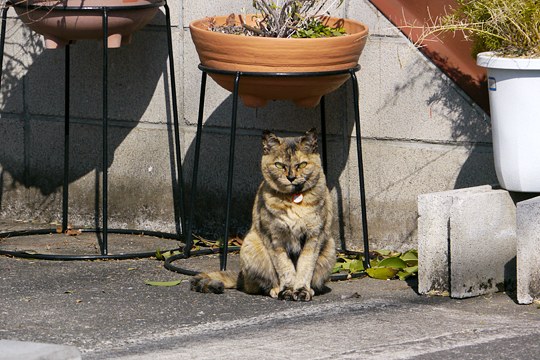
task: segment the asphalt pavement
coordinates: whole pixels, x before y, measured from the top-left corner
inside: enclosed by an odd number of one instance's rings
[[[365,278],[329,283],[329,293],[315,297],[311,302],[289,302],[228,290],[222,295],[196,293],[189,290],[189,277],[165,269],[161,260],[153,259],[89,261],[56,261],[34,260],[0,256],[0,340],[0,359],[34,359],[28,353],[32,348],[36,359],[71,359],[75,352],[85,359],[286,359],[292,358],[319,359],[525,359],[540,358],[540,309],[535,305],[517,305],[512,294],[502,293],[462,300],[416,294],[416,283],[396,280],[385,281]],[[181,265],[196,270],[216,270],[220,264],[215,254],[182,260]],[[147,281],[175,281],[180,283],[174,286],[150,286]],[[229,257],[229,269],[237,266],[237,254]],[[65,350],[47,357],[36,357],[46,354],[46,349]],[[40,344],[55,344],[61,347],[43,348]],[[77,242],[77,236],[62,241]]]

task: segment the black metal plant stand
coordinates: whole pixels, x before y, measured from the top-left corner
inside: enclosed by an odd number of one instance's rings
[[[165,262],[165,267],[170,270],[190,275],[196,274],[197,272],[175,266],[172,262],[179,259],[187,258],[193,255],[202,255],[203,253],[192,254],[191,250],[193,243],[192,229],[194,217],[196,198],[198,170],[200,151],[207,73],[229,75],[234,77],[233,99],[230,132],[228,173],[226,203],[225,233],[220,251],[220,269],[225,270],[227,265],[229,226],[232,192],[232,186],[234,167],[234,160],[239,83],[242,77],[320,77],[349,74],[352,85],[352,91],[355,122],[357,151],[359,174],[359,180],[364,253],[364,267],[369,269],[369,248],[367,216],[361,140],[359,105],[359,93],[356,73],[360,68],[359,64],[353,68],[344,70],[320,72],[288,72],[278,73],[230,71],[219,70],[199,65],[202,75],[198,119],[196,137],[190,205],[190,212],[186,230],[186,239],[183,253],[169,257]],[[325,107],[325,101],[323,96],[320,103],[321,117],[322,160],[324,171],[327,172],[326,120]]]
[[[167,2],[163,1],[145,5],[116,7],[96,6],[68,7],[70,6],[55,7],[55,11],[66,11],[75,10],[80,11],[101,12],[102,16],[103,35],[102,72],[102,107],[103,111],[102,138],[103,165],[102,184],[102,226],[95,229],[84,229],[80,231],[101,234],[101,238],[99,242],[100,254],[80,255],[63,255],[30,253],[22,251],[16,251],[0,250],[0,255],[49,260],[83,260],[139,258],[155,256],[155,252],[148,252],[109,254],[108,245],[108,233],[135,235],[144,235],[181,241],[182,237],[180,232],[176,234],[155,231],[141,230],[109,229],[108,224],[108,162],[109,158],[108,149],[108,50],[107,43],[109,14],[117,10],[125,10],[164,7],[166,19],[170,79],[173,114],[173,123],[178,186],[179,192],[179,208],[182,232],[185,230],[184,202],[183,193],[184,185],[182,173],[180,145],[179,140],[179,126],[173,55],[170,12]],[[62,202],[62,232],[66,232],[68,228],[69,172],[69,150],[70,130],[69,126],[70,84],[70,47],[68,43],[65,48],[65,80],[64,171]],[[55,233],[57,229],[38,229],[7,232],[0,233],[0,239],[14,237]],[[7,13],[10,7],[5,7],[2,14],[2,25],[0,43],[0,60],[3,64]],[[30,5],[18,5],[27,8],[33,7]]]

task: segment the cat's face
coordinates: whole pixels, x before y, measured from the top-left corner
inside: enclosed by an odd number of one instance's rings
[[[313,187],[318,181],[322,173],[320,157],[317,151],[317,138],[315,129],[312,129],[303,136],[299,137],[293,137],[281,138],[267,131],[263,132],[263,147],[262,170],[263,175],[267,183],[275,190],[282,193],[291,194],[300,193]]]

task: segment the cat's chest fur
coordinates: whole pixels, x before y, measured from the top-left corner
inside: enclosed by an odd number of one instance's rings
[[[303,239],[306,237],[312,236],[320,231],[321,226],[324,222],[321,215],[321,204],[318,202],[314,202],[310,196],[305,196],[305,198],[302,202],[298,204],[286,198],[278,201],[275,200],[271,205],[271,210],[275,216],[275,221],[274,226],[279,227],[284,232],[288,232],[294,239]]]

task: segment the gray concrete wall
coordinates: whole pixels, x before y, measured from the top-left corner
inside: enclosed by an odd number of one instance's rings
[[[367,0],[346,0],[338,14],[365,22],[371,28],[371,35],[360,61],[360,104],[370,237],[374,248],[402,249],[416,246],[417,195],[496,182],[492,161],[489,118],[462,92],[426,59]],[[176,226],[174,185],[176,181],[171,165],[174,161],[171,127],[172,120],[167,77],[168,70],[164,16],[160,14],[153,24],[136,34],[132,45],[110,52],[110,111],[111,123],[110,158],[110,225],[172,230]],[[63,120],[63,51],[43,51],[39,37],[33,37],[13,18],[8,23],[7,44],[1,95],[0,144],[0,215],[7,218],[53,221],[59,220],[61,204]],[[72,223],[79,225],[91,225],[95,222],[101,164],[101,51],[98,42],[81,42],[72,48],[72,157],[70,181]],[[296,134],[319,124],[319,109],[298,109],[286,102],[276,102],[257,110],[239,106],[237,156],[232,225],[241,232],[249,226],[251,205],[259,180],[260,134],[263,129],[271,129],[283,135]],[[251,2],[245,0],[171,1],[176,74],[181,125],[181,143],[186,180],[191,178],[200,83],[197,56],[189,35],[189,21],[208,15],[228,14],[250,6]],[[340,235],[350,248],[360,247],[361,234],[355,136],[350,87],[345,86],[327,98],[330,167],[329,184],[336,199],[341,219],[339,226]],[[209,79],[207,90],[197,223],[198,230],[221,233],[220,226],[223,222],[231,96]]]

